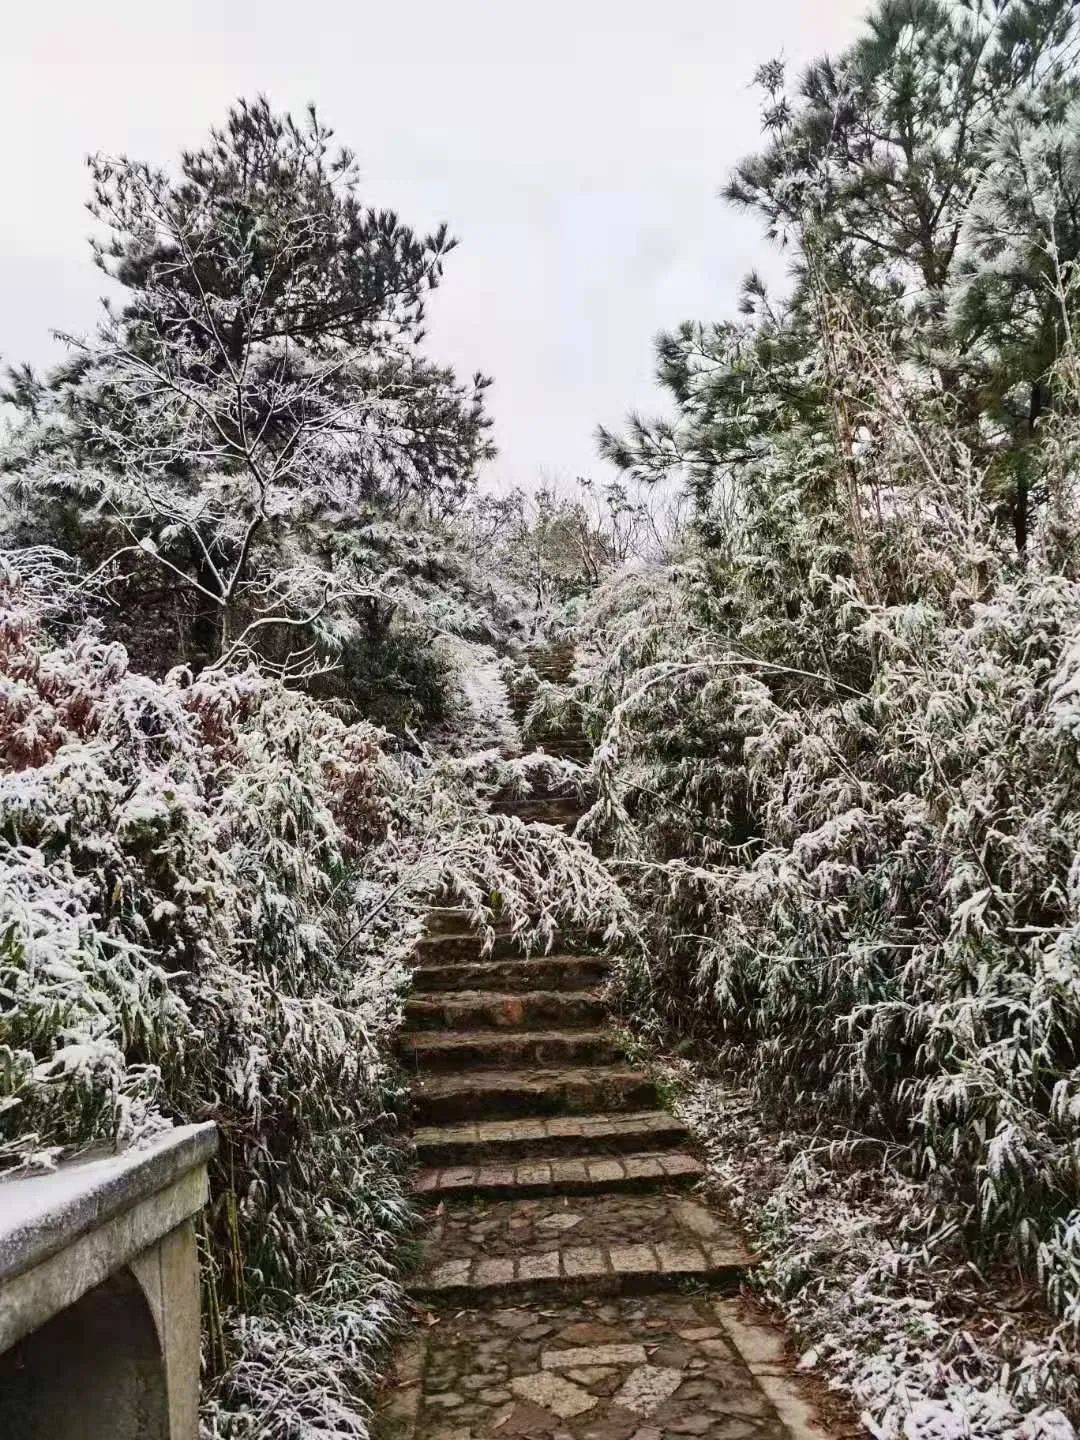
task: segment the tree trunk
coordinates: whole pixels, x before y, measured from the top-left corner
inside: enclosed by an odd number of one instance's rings
[[[1028,474],[1029,452],[1035,441],[1036,427],[1045,403],[1044,387],[1040,380],[1034,380],[1031,387],[1025,442],[1019,454],[1013,497],[1013,519],[1014,539],[1018,556],[1022,561],[1026,555],[1029,533],[1030,488]]]
[[[185,658],[196,671],[216,662],[223,652],[225,643],[223,611],[220,606],[212,603],[196,591],[197,609],[189,631],[192,653]],[[197,582],[203,589],[213,593],[217,588],[217,579],[209,565],[204,563],[199,568],[196,575]]]

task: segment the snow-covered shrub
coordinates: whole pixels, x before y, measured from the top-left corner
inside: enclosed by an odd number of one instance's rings
[[[802,1108],[904,1139],[945,1176],[981,1241],[1007,1244],[1040,1266],[1068,1313],[1080,1302],[1046,1248],[1058,1220],[1080,1203],[1074,1094],[1080,991],[1074,965],[1079,924],[1074,860],[1080,850],[1076,702],[1080,583],[1061,575],[1029,573],[975,595],[952,573],[942,589],[923,583],[918,601],[874,602],[847,579],[808,574],[804,622],[764,632],[768,617],[735,562],[722,574],[700,561],[680,576],[657,576],[643,605],[636,581],[584,696],[598,710],[596,774],[603,795],[589,823],[606,829],[661,925],[651,977],[656,1004],[673,1019],[685,1016],[686,985],[703,1000],[691,1013],[727,1062],[750,1070],[760,1102],[789,1111]],[[816,662],[811,650],[821,634],[830,642]]]
[[[880,1440],[932,1440],[944,1434],[992,1440],[1072,1440],[1075,1431],[1063,1411],[1076,1409],[1080,1364],[1069,1332],[1042,1314],[1030,1286],[1003,1266],[984,1276],[956,1249],[952,1217],[942,1216],[932,1177],[921,1181],[906,1173],[894,1146],[825,1126],[813,1134],[765,1119],[751,1097],[732,1084],[715,1085],[682,1063],[670,1076],[681,1093],[680,1111],[706,1147],[711,1176],[729,1207],[749,1226],[761,1258],[754,1281],[794,1322],[801,1350],[799,1369],[826,1373],[834,1387],[848,1390],[869,1434]]]
[[[1080,1380],[1070,1362],[1080,1310],[1080,1127],[1075,1103],[1080,1004],[1076,870],[1080,844],[1076,705],[1080,581],[1037,566],[1020,575],[996,560],[989,516],[974,548],[929,546],[918,562],[921,600],[868,601],[850,580],[807,572],[801,615],[757,588],[757,555],[699,552],[674,569],[628,577],[601,596],[584,632],[596,640],[575,699],[593,728],[598,799],[586,823],[614,848],[613,864],[649,922],[649,944],[622,964],[624,1007],[633,1024],[670,1044],[680,1038],[730,1089],[702,1089],[690,1114],[767,1258],[759,1280],[793,1317],[814,1357],[853,1395],[875,1433],[892,1440],[950,1432],[1002,1436],[1073,1433],[1055,1406],[1077,1409]],[[973,1333],[956,1318],[979,1313],[980,1295],[964,1296],[972,1258],[999,1277],[1012,1265],[1039,1285],[1061,1319]],[[878,540],[889,557],[912,539],[901,515]],[[762,1187],[751,1173],[754,1155],[773,1177]]]
[[[558,927],[581,925],[615,934],[625,926],[625,911],[610,880],[580,842],[486,813],[467,763],[392,759],[385,735],[366,723],[347,724],[313,699],[253,671],[173,671],[159,681],[132,672],[124,648],[77,624],[71,591],[25,553],[5,557],[0,581],[0,1162],[48,1165],[59,1151],[94,1141],[125,1145],[176,1121],[214,1119],[222,1136],[206,1219],[210,1373],[209,1434],[227,1435],[365,1434],[364,1392],[376,1352],[398,1315],[397,1250],[408,1222],[396,1115],[401,1095],[390,1052],[407,978],[407,955],[425,903],[450,895],[485,925],[498,913],[528,944],[543,946]]]
[[[819,1131],[887,1157],[901,1270],[918,1243],[948,1250],[949,1263],[1016,1270],[1057,1310],[1059,1350],[1075,1346],[1080,1320],[1080,1025],[1077,702],[1080,387],[1077,383],[1077,7],[1068,2],[902,5],[880,0],[852,47],[815,63],[789,88],[780,59],[761,66],[763,146],[734,170],[724,193],[789,246],[791,285],[781,299],[748,275],[736,318],[686,323],[657,341],[657,372],[672,413],[600,433],[602,452],[633,480],[681,485],[694,501],[696,542],[679,562],[609,583],[579,627],[583,678],[555,703],[576,707],[593,735],[598,798],[586,826],[606,844],[649,926],[649,945],[622,967],[627,1010],[640,1027],[684,1042],[704,1065],[745,1087],[756,1123],[814,1150]],[[934,1379],[904,1351],[904,1323],[916,1356],[948,1363],[946,1327],[899,1282],[887,1296],[905,1321],[889,1327],[873,1297],[890,1257],[879,1230],[862,1244],[859,1191],[799,1154],[796,1142],[778,1160],[792,1182],[763,1221],[803,1232],[772,1237],[778,1289],[795,1316],[833,1325],[813,1337],[889,1439],[1071,1433],[1068,1420],[1038,1411],[1040,1360],[995,1364],[1010,1348],[988,1343]],[[876,1375],[844,1360],[874,1329],[884,1337]],[[701,1128],[725,1149],[727,1116],[714,1112]],[[825,1199],[802,1205],[800,1183]]]
[[[745,1082],[758,1113],[776,1126],[832,1126],[888,1146],[901,1172],[918,1181],[961,1254],[1015,1265],[1037,1282],[1072,1334],[1080,1320],[1080,1270],[1075,1239],[1080,1202],[1078,897],[1080,801],[1076,719],[1080,584],[1062,537],[1075,532],[1076,396],[1068,360],[1053,377],[1061,408],[1026,462],[1044,498],[1021,560],[1001,528],[993,494],[934,388],[896,363],[843,313],[830,319],[832,341],[847,356],[869,438],[850,466],[837,458],[834,414],[805,409],[760,439],[733,477],[727,529],[703,525],[703,540],[678,563],[608,585],[582,627],[583,675],[571,696],[597,743],[592,774],[600,793],[586,826],[606,842],[650,929],[648,947],[622,967],[627,1007],[642,1028],[682,1035],[712,1068]],[[1013,1373],[1005,1389],[1024,1412],[1033,1402]]]
[[[6,1160],[42,1164],[59,1149],[95,1140],[124,1144],[175,1120],[214,1119],[222,1136],[208,1215],[211,1352],[220,1367],[239,1345],[248,1369],[228,1374],[223,1393],[233,1409],[252,1370],[273,1375],[271,1352],[249,1353],[252,1328],[235,1320],[243,1309],[285,1311],[262,1326],[295,1327],[284,1297],[314,1291],[313,1305],[373,1339],[385,1334],[398,1304],[391,1252],[408,1219],[388,1115],[396,1088],[386,1055],[404,979],[402,948],[355,931],[362,858],[386,833],[395,774],[370,727],[346,727],[311,703],[254,674],[197,679],[178,671],[159,683],[130,672],[124,651],[84,630],[57,644],[46,636],[35,597],[9,573],[0,605],[0,889],[4,893],[1,1153]]]

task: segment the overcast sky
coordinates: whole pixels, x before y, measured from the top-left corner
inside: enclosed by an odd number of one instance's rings
[[[445,219],[461,241],[430,311],[430,351],[466,373],[478,368],[495,377],[490,399],[500,454],[486,477],[492,485],[531,484],[538,475],[602,474],[592,439],[597,422],[615,426],[631,407],[653,412],[663,403],[652,381],[652,337],[683,319],[730,316],[739,279],[753,264],[768,270],[758,224],[729,211],[715,196],[731,165],[757,145],[757,98],[749,83],[757,65],[781,52],[793,68],[851,41],[867,0],[550,0],[539,6],[512,0],[193,0],[24,0],[5,14],[0,62],[0,357],[45,364],[57,351],[49,330],[82,331],[92,325],[101,278],[88,259],[85,155],[96,148],[162,163],[198,141],[236,96],[265,92],[276,107],[301,109],[310,99],[360,159],[371,203],[392,206],[417,229]]]

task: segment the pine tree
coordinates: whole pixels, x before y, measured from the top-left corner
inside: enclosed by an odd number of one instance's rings
[[[867,33],[838,59],[822,58],[807,69],[793,98],[784,93],[782,67],[775,61],[757,76],[771,98],[764,117],[771,143],[738,166],[724,190],[728,200],[762,214],[774,235],[804,239],[809,231],[830,280],[936,312],[949,283],[967,211],[981,177],[988,141],[1004,108],[1021,98],[1031,113],[1047,118],[1058,117],[1077,88],[1068,63],[1076,26],[1072,0],[882,0],[867,17]]]
[[[783,305],[770,301],[756,276],[746,282],[743,323],[686,326],[659,341],[658,376],[677,402],[678,421],[649,423],[633,417],[625,439],[601,431],[603,451],[619,465],[651,479],[678,469],[691,482],[707,525],[727,526],[735,476],[793,423],[835,432],[837,491],[857,489],[854,461],[866,409],[844,352],[853,332],[871,335],[923,381],[927,399],[947,409],[964,441],[982,462],[1021,552],[1026,544],[1031,499],[1025,457],[1033,425],[1052,399],[1046,377],[1059,349],[1062,292],[1080,243],[1070,159],[1080,88],[1071,59],[1078,33],[1072,0],[882,0],[867,18],[867,34],[838,58],[815,61],[791,95],[779,61],[759,69],[766,147],[739,165],[724,190],[728,201],[764,217],[769,232],[793,252],[794,291]],[[1038,201],[1021,197],[1034,134],[1043,138],[1042,174],[1055,186],[1052,269]]]
[[[239,103],[203,148],[182,155],[178,177],[124,157],[93,157],[91,210],[107,233],[93,248],[97,264],[127,292],[122,307],[107,306],[95,338],[71,344],[71,357],[44,387],[25,371],[13,376],[8,395],[25,419],[4,460],[10,494],[22,503],[25,527],[62,535],[88,565],[114,582],[127,606],[148,602],[187,637],[169,658],[218,660],[242,642],[283,646],[287,664],[309,656],[313,624],[371,600],[383,578],[369,568],[377,547],[352,543],[373,525],[447,514],[468,498],[479,463],[491,454],[481,375],[467,387],[422,355],[424,299],[438,285],[452,241],[444,228],[419,237],[393,214],[363,205],[354,158],[311,111],[303,124],[259,101]]]
[[[981,385],[981,408],[1012,443],[1002,448],[994,468],[1000,488],[1010,497],[1016,549],[1022,554],[1027,548],[1030,506],[1043,498],[1033,477],[1031,452],[1045,414],[1062,403],[1051,378],[1071,343],[1076,264],[1080,256],[1080,109],[1074,100],[1060,120],[1032,120],[1025,105],[1015,105],[993,129],[986,148],[983,173],[966,216],[950,300],[951,331]]]

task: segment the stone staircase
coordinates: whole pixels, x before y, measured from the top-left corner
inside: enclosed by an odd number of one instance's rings
[[[511,699],[511,709],[517,722],[520,726],[536,695],[540,681],[564,686],[571,678],[574,668],[574,649],[567,642],[534,647],[527,650],[525,658],[537,680],[519,685]],[[541,727],[530,734],[531,744],[547,753],[585,763],[592,752],[578,716],[571,716],[565,725]],[[531,818],[552,823],[552,817],[538,806]],[[527,808],[521,811],[524,818],[529,818]]]
[[[432,931],[418,949],[417,993],[408,1003],[400,1054],[415,1074],[413,1089],[418,1159],[416,1195],[441,1205],[430,1230],[429,1259],[413,1290],[419,1299],[465,1303],[483,1297],[656,1290],[692,1279],[733,1285],[747,1257],[736,1239],[713,1215],[681,1193],[703,1173],[701,1163],[685,1149],[685,1129],[662,1109],[650,1076],[627,1063],[608,1028],[599,990],[609,963],[601,954],[569,953],[533,958],[503,954],[488,960],[462,917],[444,911],[433,916]],[[478,1232],[473,1212],[480,1202],[494,1201]],[[568,1217],[568,1197],[589,1201]],[[659,1246],[648,1237],[663,1230]]]
[[[423,1255],[410,1291],[429,1324],[400,1353],[380,1418],[387,1429],[423,1440],[658,1440],[695,1435],[720,1440],[820,1435],[788,1374],[781,1335],[747,1322],[734,1295],[751,1258],[732,1226],[690,1190],[704,1173],[681,1124],[664,1109],[651,1076],[627,1061],[607,1026],[602,991],[609,959],[568,938],[550,954],[526,957],[501,933],[488,953],[459,911],[435,909],[419,947],[400,1053],[411,1073],[418,1161],[414,1194],[426,1210]],[[542,797],[506,804],[532,823],[571,826],[577,818],[570,801]]]

